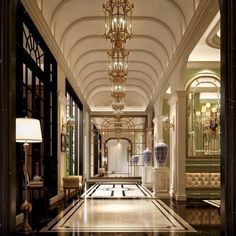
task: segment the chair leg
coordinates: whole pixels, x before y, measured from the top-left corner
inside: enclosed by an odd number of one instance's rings
[[[66,190],[64,187],[64,199],[66,200],[67,199]]]

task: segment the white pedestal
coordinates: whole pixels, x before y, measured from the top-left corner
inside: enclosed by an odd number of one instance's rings
[[[151,166],[143,166],[142,169],[142,186],[147,187],[152,187],[153,183],[152,176],[153,176],[152,171],[153,173],[153,167]]]
[[[134,177],[139,177],[140,175],[139,170],[140,166],[136,165],[132,165],[134,166],[131,166],[131,176]]]
[[[158,168],[153,168],[152,175],[153,173],[153,191],[154,197],[156,197],[162,199],[166,199],[170,197],[169,192],[169,168],[165,167],[160,167]]]

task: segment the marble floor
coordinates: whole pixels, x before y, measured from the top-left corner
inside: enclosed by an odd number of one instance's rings
[[[220,200],[202,200],[205,201],[207,203],[208,203],[218,208],[220,208]]]
[[[39,232],[135,232],[196,232],[191,226],[173,211],[164,203],[160,200],[142,199],[135,199],[131,200],[123,199],[82,199],[75,202],[53,220],[44,228]]]
[[[95,184],[84,193],[81,197],[84,198],[114,198],[142,198],[151,198],[154,196],[153,195],[150,191],[139,184],[131,183],[98,183],[96,184]]]
[[[185,202],[176,202],[170,199],[162,200],[153,198],[150,191],[136,184],[131,184],[127,183],[121,184],[104,184],[97,183],[86,191],[79,199],[75,197],[68,200],[59,202],[55,205],[51,206],[46,217],[38,219],[41,208],[34,205],[32,215],[32,225],[35,230],[34,235],[60,235],[64,236],[81,235],[92,235],[97,236],[104,235],[106,236],[113,235],[125,236],[138,235],[156,236],[163,235],[220,235],[220,218],[218,208],[202,200],[189,200]],[[111,197],[112,191],[114,196],[118,197]],[[134,197],[131,197],[133,191]]]

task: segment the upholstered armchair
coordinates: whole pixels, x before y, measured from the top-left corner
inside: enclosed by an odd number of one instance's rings
[[[83,188],[83,179],[81,175],[71,175],[69,176],[63,177],[63,185],[64,193],[64,197],[67,198],[67,189],[68,191],[68,197],[70,197],[70,191],[71,189],[75,189],[76,193],[76,196],[81,195]]]

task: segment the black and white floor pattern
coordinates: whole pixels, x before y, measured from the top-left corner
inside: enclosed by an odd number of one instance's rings
[[[218,208],[220,208],[220,200],[202,200],[205,202],[214,206]]]
[[[84,198],[152,198],[152,193],[147,189],[139,184],[135,184],[117,183],[98,183],[94,185],[84,193],[81,197]]]
[[[171,209],[162,201],[152,198],[149,191],[136,184],[96,184],[87,191],[81,199],[75,201],[55,218],[45,227],[39,233],[50,232],[57,232],[61,233],[66,232],[149,232],[166,232],[170,233],[181,232],[196,232],[192,227]],[[134,198],[130,198],[132,194]]]

